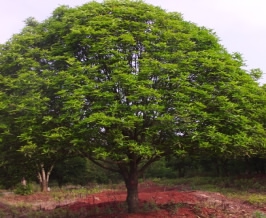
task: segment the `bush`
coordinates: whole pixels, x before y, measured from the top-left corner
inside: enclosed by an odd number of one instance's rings
[[[18,184],[17,184],[15,188],[14,193],[20,195],[28,195],[33,193],[32,185],[30,184],[28,184],[24,185],[20,183]]]

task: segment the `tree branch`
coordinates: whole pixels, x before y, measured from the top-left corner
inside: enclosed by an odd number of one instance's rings
[[[128,175],[129,173],[127,168],[125,164],[118,163],[117,165],[119,168],[119,172],[123,177],[126,181],[128,179]]]
[[[110,167],[108,167],[104,165],[103,164],[98,162],[99,160],[98,161],[88,156],[87,157],[88,159],[98,166],[100,166],[102,168],[113,172],[120,173],[120,171],[116,169],[114,169]]]
[[[150,159],[140,168],[139,173],[140,174],[142,174],[147,168],[149,166],[154,162],[160,159],[162,157],[160,156],[156,156]]]

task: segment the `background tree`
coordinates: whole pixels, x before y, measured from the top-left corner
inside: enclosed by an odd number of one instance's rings
[[[258,112],[263,108],[263,103],[259,103],[260,91],[258,85],[246,71],[242,69],[243,62],[238,54],[230,54],[221,45],[213,32],[203,27],[199,27],[192,23],[184,21],[179,13],[170,13],[141,1],[117,0],[102,3],[92,2],[76,8],[58,7],[50,18],[39,24],[31,21],[22,34],[15,36],[1,51],[1,65],[0,72],[11,78],[16,86],[9,95],[17,102],[15,110],[17,117],[16,121],[21,131],[19,135],[20,142],[25,144],[19,150],[28,154],[33,151],[33,157],[38,161],[48,157],[58,157],[66,151],[74,151],[86,157],[97,165],[122,175],[127,189],[128,212],[136,212],[138,205],[138,179],[149,165],[163,157],[172,154],[181,155],[204,155],[230,157],[236,153],[240,155],[249,155],[264,147],[265,131],[259,120]],[[251,107],[253,102],[258,105],[255,109]]]
[[[23,176],[28,178],[32,178],[31,170],[29,162],[25,159],[23,155],[16,151],[19,147],[19,141],[14,139],[19,132],[19,131],[10,115],[9,111],[13,108],[11,99],[9,99],[7,94],[1,89],[5,90],[7,82],[9,84],[9,79],[4,77],[0,75],[1,79],[0,80],[1,91],[0,92],[0,175],[1,173],[0,183],[3,187],[8,188],[14,187],[18,183],[20,182]]]
[[[58,121],[60,114],[60,100],[55,94],[61,87],[54,87],[46,73],[53,73],[51,64],[46,62],[45,56],[47,52],[44,46],[45,42],[42,35],[38,32],[38,22],[32,18],[26,19],[26,26],[20,34],[14,35],[6,44],[1,45],[0,68],[1,75],[3,79],[1,89],[2,93],[5,93],[5,101],[1,111],[1,116],[5,129],[2,133],[4,152],[8,152],[15,157],[20,157],[20,159],[9,157],[5,155],[6,160],[20,161],[21,164],[26,163],[30,164],[32,169],[34,169],[41,186],[41,191],[47,191],[50,174],[56,161],[62,157],[66,157],[70,150],[65,150],[67,132],[63,130],[67,127],[62,127],[62,122],[58,126]]]

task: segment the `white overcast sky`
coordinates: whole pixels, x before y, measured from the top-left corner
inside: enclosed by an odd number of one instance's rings
[[[175,11],[183,14],[184,19],[214,30],[220,39],[222,44],[227,48],[229,52],[238,52],[242,54],[247,65],[247,69],[258,68],[262,69],[265,74],[262,82],[266,84],[266,14],[265,10],[266,6],[266,0],[146,0],[145,2],[158,6],[160,6],[168,11]],[[0,43],[6,42],[14,33],[18,33],[23,28],[25,19],[29,17],[35,17],[37,20],[41,21],[50,16],[53,10],[60,5],[78,6],[90,1],[86,0],[10,0],[0,0]]]

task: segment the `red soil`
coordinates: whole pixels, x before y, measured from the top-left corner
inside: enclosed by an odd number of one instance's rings
[[[173,188],[161,187],[150,182],[141,184],[139,188],[139,212],[135,214],[128,214],[126,211],[125,201],[126,197],[126,191],[107,191],[92,195],[86,198],[71,204],[65,206],[71,210],[76,211],[84,210],[89,211],[94,211],[90,217],[105,218],[136,218],[140,217],[151,218],[179,217],[194,218],[206,218],[210,217],[223,218],[231,217],[235,218],[244,217],[252,217],[253,213],[259,209],[251,207],[251,206],[235,200],[229,200],[219,193],[213,193],[197,191],[181,191],[185,187],[177,187]],[[263,211],[264,211],[264,208],[259,208]]]
[[[138,213],[134,214],[127,214],[126,211],[125,199],[126,199],[126,191],[107,191],[93,195],[74,203],[66,206],[70,209],[76,211],[83,209],[94,211],[97,211],[97,217],[95,213],[92,217],[107,218],[113,218],[117,217],[122,218],[134,218],[143,217],[147,218],[164,217],[181,217],[196,218],[195,214],[192,207],[196,202],[197,200],[193,194],[188,192],[179,192],[160,187],[151,183],[147,184],[142,184],[139,188],[139,198],[140,208]]]

